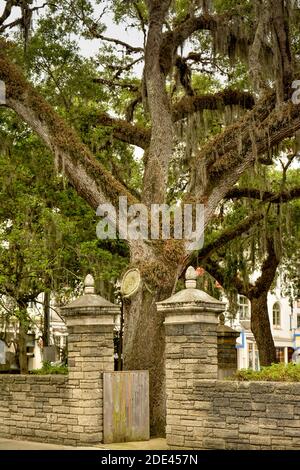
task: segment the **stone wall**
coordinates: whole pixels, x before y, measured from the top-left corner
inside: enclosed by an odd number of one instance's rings
[[[114,315],[119,314],[119,307],[114,305],[94,293],[94,280],[89,274],[85,280],[84,295],[80,297],[62,309],[67,325],[69,334],[68,341],[68,364],[69,372],[68,376],[8,375],[0,375],[0,436],[51,442],[69,445],[89,445],[103,442],[103,371],[112,371],[114,367],[114,348],[113,341]]]
[[[75,382],[71,386],[68,376],[59,375],[41,376],[0,375],[0,436],[8,438],[39,441],[69,445],[90,444],[96,441],[89,437],[90,421],[93,417],[89,409],[85,408],[85,404],[76,399],[77,388]],[[95,426],[93,431],[98,432],[97,443],[102,441],[102,430]],[[99,387],[102,392],[102,373],[99,379]]]
[[[167,443],[171,448],[190,449],[300,449],[300,383],[240,382],[224,381],[218,380],[218,364],[226,371],[228,359],[230,366],[234,365],[232,356],[228,356],[226,350],[230,344],[230,351],[234,348],[237,334],[224,325],[218,326],[218,316],[224,311],[225,305],[196,288],[196,271],[190,266],[186,272],[186,288],[162,302],[157,303],[158,310],[165,314],[166,350],[165,356],[166,374]],[[224,354],[218,357],[217,340],[221,332],[223,336],[222,343]],[[230,343],[226,341],[231,337]]]
[[[274,449],[300,449],[300,383],[238,382],[211,380],[202,380],[197,382],[191,387],[187,380],[183,380],[179,378],[173,379],[173,387],[168,387],[167,396],[167,441],[171,448],[210,449],[254,450],[263,449],[269,450]]]

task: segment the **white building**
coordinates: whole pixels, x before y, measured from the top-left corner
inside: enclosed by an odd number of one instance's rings
[[[289,298],[281,296],[280,276],[278,276],[276,287],[273,292],[269,292],[268,297],[268,310],[272,334],[273,335],[278,361],[287,363],[290,362],[294,350],[300,347],[300,300],[291,303]],[[238,306],[236,318],[228,320],[228,324],[236,330],[241,332],[240,337],[237,342],[238,358],[238,369],[251,368],[255,370],[259,370],[259,363],[258,352],[254,337],[251,331],[250,321],[251,319],[251,309],[249,300],[245,297],[239,294],[238,299]]]
[[[38,296],[36,302],[31,302],[28,308],[28,313],[32,321],[32,325],[27,335],[27,346],[28,368],[29,370],[41,368],[43,360],[58,361],[62,358],[62,352],[66,346],[67,342],[67,329],[64,322],[58,313],[58,310],[53,299],[50,303],[50,347],[45,348],[42,339],[42,327],[43,311],[44,295],[43,293]],[[10,362],[12,357],[16,353],[13,340],[9,347],[0,340],[0,364],[6,364],[9,352]],[[18,331],[18,321],[13,317],[7,330],[11,338],[17,337]],[[12,361],[12,369],[16,369],[16,360]]]

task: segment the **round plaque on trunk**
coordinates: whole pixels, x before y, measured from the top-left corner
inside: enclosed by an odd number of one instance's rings
[[[121,284],[121,293],[124,298],[128,298],[133,296],[138,290],[140,286],[141,282],[141,276],[139,270],[135,268],[136,269],[131,269],[126,272],[122,279]]]

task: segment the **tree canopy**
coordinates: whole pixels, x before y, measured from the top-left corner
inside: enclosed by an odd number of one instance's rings
[[[180,201],[204,204],[206,227],[212,222],[223,198],[251,196],[258,200],[291,197],[285,193],[246,185],[235,187],[244,173],[258,164],[272,166],[276,156],[292,147],[297,154],[300,123],[296,81],[299,77],[300,27],[298,2],[291,0],[192,0],[143,0],[127,1],[111,0],[46,2],[42,5],[22,0],[4,1],[0,15],[0,80],[5,83],[6,97],[5,106],[30,128],[50,151],[58,172],[64,175],[82,198],[94,209],[107,202],[117,206],[119,196],[127,196],[129,204],[140,201],[146,204]],[[140,268],[144,286],[137,295],[125,303],[124,363],[126,368],[150,369],[152,430],[161,433],[164,427],[163,322],[154,303],[170,295],[179,275],[191,258],[182,243],[175,240],[159,241],[129,240],[130,265]],[[299,195],[298,181],[288,194]],[[138,157],[133,147],[140,147],[143,157]],[[82,55],[83,45],[91,54]],[[116,28],[123,33],[114,37]]]

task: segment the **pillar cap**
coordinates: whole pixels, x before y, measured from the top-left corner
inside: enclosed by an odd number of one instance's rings
[[[86,315],[95,314],[102,314],[109,313],[116,314],[120,313],[120,306],[112,303],[99,295],[95,294],[94,281],[93,277],[89,273],[84,280],[84,294],[69,304],[61,308],[62,314],[65,316],[70,316],[78,314]]]
[[[196,273],[193,267],[189,267],[186,272],[186,288],[178,292],[169,298],[163,301],[157,303],[157,310],[165,315],[165,325],[175,325],[200,324],[202,323],[218,325],[218,315],[226,310],[226,304],[212,297],[203,291],[196,288]]]
[[[197,275],[195,269],[190,265],[185,274],[185,288],[167,299],[157,303],[157,308],[159,311],[182,310],[186,310],[190,309],[194,311],[199,310],[214,311],[220,313],[224,311],[226,306],[224,303],[212,297],[203,291],[196,288],[196,279]]]
[[[185,276],[185,285],[186,289],[196,289],[196,287],[197,281],[196,283],[197,275],[196,270],[191,266],[189,266],[186,271]]]
[[[95,294],[95,284],[93,276],[91,274],[87,274],[84,281],[84,294]]]
[[[219,336],[229,336],[234,337],[236,338],[240,336],[240,332],[237,331],[230,327],[226,325],[225,324],[225,315],[222,313],[219,318],[218,333]]]

